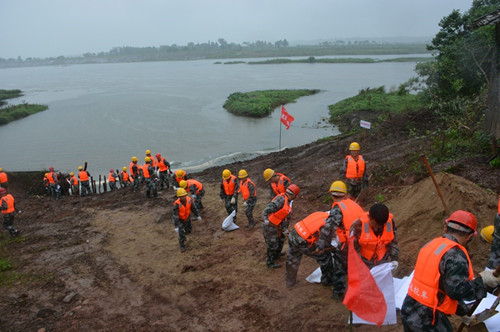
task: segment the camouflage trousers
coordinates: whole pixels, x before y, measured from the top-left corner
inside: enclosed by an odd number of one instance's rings
[[[255,207],[257,202],[257,198],[255,197],[251,197],[246,200],[245,214],[248,220],[248,227],[252,227],[255,226],[256,222],[253,215],[253,210]]]
[[[401,315],[403,326],[405,332],[422,331],[447,332],[453,332],[453,328],[446,315],[438,310],[435,311],[435,320],[433,325],[433,309],[419,303],[408,295],[406,295],[401,310]]]
[[[117,189],[116,182],[111,181],[110,183],[109,181],[109,187],[111,191],[113,191]]]
[[[500,214],[497,213],[494,222],[494,230],[491,248],[489,257],[487,265],[487,267],[494,270],[500,263]]]
[[[136,175],[133,181],[134,185],[134,191],[135,191],[139,190],[139,186],[141,182],[142,181],[140,176]]]
[[[271,265],[279,258],[285,242],[284,227],[282,222],[278,227],[271,223],[267,224],[267,225],[263,223],[262,226],[263,235],[265,240],[266,246],[266,262],[268,266]]]
[[[7,230],[11,236],[15,236],[17,232],[13,225],[14,223],[14,216],[15,212],[11,212],[13,213],[3,214],[3,228]]]
[[[331,285],[333,282],[333,261],[331,252],[313,253],[316,249],[316,245],[310,246],[310,244],[300,236],[294,228],[290,232],[288,240],[288,246],[286,262],[286,283],[289,288],[297,282],[297,275],[303,254],[310,257],[317,261],[320,266],[321,272],[321,283],[324,285]]]
[[[50,189],[51,196],[53,200],[60,200],[61,198],[61,191],[60,186],[58,189],[56,184],[50,184],[49,187],[49,191]]]
[[[153,197],[157,197],[157,185],[155,180],[151,178],[147,178],[145,179],[146,183],[146,196],[149,197],[151,196],[151,192],[153,193]]]
[[[86,194],[90,195],[92,194],[92,190],[91,192],[89,181],[81,181],[81,189],[80,196],[86,196]]]
[[[192,224],[190,218],[184,221],[180,220],[177,226],[176,227],[178,228],[178,238],[180,246],[180,247],[184,247],[185,246],[186,236],[192,232]]]
[[[201,209],[203,209],[202,198],[203,198],[205,194],[205,190],[203,188],[200,192],[195,195],[192,195],[193,199],[194,199],[194,203],[199,212]]]
[[[72,196],[74,196],[78,195],[79,191],[79,188],[78,183],[77,185],[73,185],[71,186]]]
[[[225,209],[226,209],[228,215],[232,213],[233,209],[235,211],[237,211],[237,199],[235,203],[236,204],[232,204],[231,202],[232,196],[225,196],[224,201],[225,205]],[[236,216],[234,219],[236,220]]]
[[[168,169],[167,171],[159,172],[159,185],[162,190],[164,187],[165,186],[168,190],[170,186],[169,180],[170,176],[169,177]]]

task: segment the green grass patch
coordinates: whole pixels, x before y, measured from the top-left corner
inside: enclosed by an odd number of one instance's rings
[[[48,109],[48,106],[44,105],[31,104],[23,103],[23,104],[8,106],[0,109],[0,125],[4,125],[16,120],[21,119],[28,116]]]
[[[229,112],[237,115],[261,118],[267,116],[272,113],[275,108],[281,105],[293,102],[300,97],[305,96],[312,95],[319,92],[319,90],[310,90],[301,89],[297,90],[267,90],[255,91],[244,93],[240,92],[232,93],[227,99],[223,106]]]

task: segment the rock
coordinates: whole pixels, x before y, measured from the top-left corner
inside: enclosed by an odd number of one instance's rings
[[[72,300],[77,294],[74,292],[72,292],[66,296],[63,300],[64,303],[68,303],[72,301]]]
[[[37,312],[36,317],[39,318],[46,318],[54,314],[55,314],[55,310],[48,308],[42,308]]]

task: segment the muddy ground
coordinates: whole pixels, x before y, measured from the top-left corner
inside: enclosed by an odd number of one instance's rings
[[[265,247],[260,226],[250,230],[244,227],[232,232],[225,232],[220,228],[225,215],[223,203],[219,201],[219,184],[222,170],[227,167],[234,173],[244,167],[258,187],[258,204],[253,213],[258,219],[270,196],[262,175],[264,169],[270,167],[286,174],[301,187],[301,193],[294,203],[293,224],[314,211],[328,210],[331,203],[327,192],[330,184],[335,179],[349,143],[353,140],[359,140],[372,177],[370,187],[361,194],[360,201],[365,209],[375,202],[375,197],[384,200],[394,215],[400,247],[400,267],[395,273],[396,278],[408,275],[413,268],[418,250],[426,242],[442,233],[445,213],[432,182],[423,168],[413,170],[409,162],[411,156],[424,150],[430,145],[425,135],[409,139],[407,133],[393,130],[389,133],[368,135],[366,143],[362,137],[345,137],[311,144],[260,157],[253,160],[212,168],[191,176],[203,182],[207,192],[204,200],[203,221],[193,221],[193,233],[188,236],[187,251],[181,254],[171,218],[174,190],[159,191],[159,199],[146,199],[145,193],[124,189],[91,197],[63,197],[63,201],[52,201],[47,197],[28,194],[29,175],[12,173],[10,187],[22,212],[16,216],[15,226],[22,231],[22,236],[11,241],[2,230],[3,255],[10,255],[13,269],[0,273],[12,275],[13,281],[0,289],[0,331],[11,331],[181,331],[334,331],[348,329],[348,310],[338,301],[331,299],[331,288],[308,283],[304,280],[318,265],[312,260],[304,256],[299,272],[299,282],[292,290],[285,287],[284,268],[268,269],[265,263]],[[481,227],[493,223],[498,201],[500,170],[491,168],[480,157],[433,165],[449,210],[466,209],[477,215]],[[485,267],[489,247],[477,238],[470,244],[470,253],[476,274]],[[402,331],[401,324],[382,327],[379,331]],[[241,203],[237,222],[243,226],[246,222]],[[438,172],[453,165],[457,175]],[[373,326],[356,326],[354,331],[372,331]]]

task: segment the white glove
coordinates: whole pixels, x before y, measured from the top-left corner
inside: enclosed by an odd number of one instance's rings
[[[198,216],[197,219],[199,221],[201,221],[202,220],[201,216]]]
[[[196,199],[196,195],[192,195],[191,197],[193,201],[194,200]]]
[[[288,229],[287,228],[286,230],[283,231],[283,233],[286,237],[289,233]]]
[[[269,220],[265,219],[263,223],[266,225],[270,224],[269,223]]]
[[[175,227],[174,229],[177,234],[179,232],[179,228]]]
[[[392,266],[391,270],[393,271],[397,269],[399,265],[398,261],[393,261],[391,262]]]
[[[247,207],[245,206],[247,206],[247,202],[245,201],[244,200],[243,206]]]
[[[479,273],[483,280],[483,284],[488,287],[493,288],[494,288],[500,284],[500,277],[495,277],[492,270],[485,270]]]
[[[236,201],[235,197],[232,197],[231,200],[231,204],[235,204],[236,202]]]

